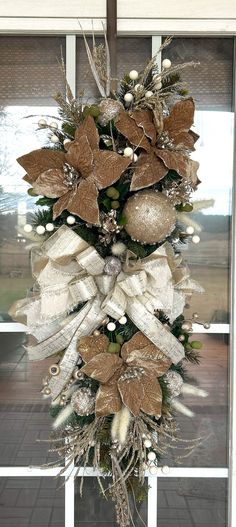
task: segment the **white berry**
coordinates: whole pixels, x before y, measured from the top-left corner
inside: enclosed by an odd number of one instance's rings
[[[156,459],[156,455],[155,452],[151,451],[152,452],[149,452],[147,456],[149,461],[154,461]]]
[[[109,322],[107,325],[108,332],[109,331],[115,331],[116,327],[116,324],[113,322]]]
[[[130,103],[133,101],[133,97],[132,93],[128,92],[124,95],[124,98],[125,102]]]
[[[163,466],[161,470],[162,470],[162,473],[167,474],[170,472],[170,468],[167,466]]]
[[[129,72],[129,76],[131,80],[137,80],[137,79],[139,75],[138,71],[134,70],[132,70]]]
[[[158,470],[158,469],[155,465],[151,465],[153,466],[150,466],[149,470],[150,474],[155,475],[157,474]]]
[[[145,98],[149,98],[153,96],[153,92],[151,91],[147,91],[145,94]]]
[[[163,69],[169,69],[171,66],[171,61],[169,59],[165,59],[162,61],[162,65]]]
[[[131,157],[133,157],[134,152],[132,148],[130,147],[126,147],[124,150],[124,156],[128,158]]]
[[[28,233],[32,232],[33,228],[30,224],[25,224],[24,226],[24,230],[27,234]]]
[[[112,245],[111,250],[112,254],[118,256],[124,253],[126,249],[126,248],[125,244],[121,242],[117,242]]]
[[[66,220],[69,225],[71,225],[75,224],[76,220],[74,216],[70,215],[66,218],[68,219]]]
[[[144,441],[144,445],[146,448],[150,448],[152,444],[150,440],[149,439],[145,439]]]
[[[67,138],[65,138],[63,142],[63,145],[65,145],[71,142],[71,140]]]
[[[142,91],[144,87],[143,85],[138,83],[139,84],[136,84],[134,88],[135,92]]]
[[[37,234],[41,235],[45,233],[45,227],[41,225],[37,226],[36,230]]]
[[[138,159],[138,157],[136,153],[134,153],[132,157],[133,162],[136,162]]]
[[[39,128],[43,128],[47,126],[47,123],[45,119],[40,119],[38,122],[38,126]]]
[[[125,325],[127,323],[127,319],[126,316],[122,316],[119,320],[119,322],[121,325]]]
[[[60,142],[60,141],[57,135],[53,134],[50,138],[50,141],[55,144]]]
[[[53,223],[47,223],[46,226],[46,231],[51,232],[55,229],[53,228],[55,228]]]
[[[188,226],[186,229],[186,233],[191,235],[192,234],[194,233],[194,228],[192,226]]]
[[[192,237],[192,241],[194,244],[198,244],[200,241],[200,237],[197,235],[195,235]]]
[[[51,128],[57,130],[58,129],[58,125],[56,121],[55,123],[54,121],[50,123],[49,126]]]

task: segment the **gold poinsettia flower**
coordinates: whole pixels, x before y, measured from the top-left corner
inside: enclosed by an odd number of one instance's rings
[[[162,405],[162,391],[159,383],[158,378],[167,372],[171,365],[171,361],[141,332],[137,332],[131,339],[122,346],[121,351],[121,356],[107,352],[109,343],[108,338],[104,335],[84,337],[79,342],[78,350],[85,364],[80,371],[99,382],[100,386],[97,393],[96,398],[95,412],[97,416],[103,416],[116,413],[121,409],[123,404],[127,407],[135,417],[142,411],[150,415],[154,415],[160,418]]]
[[[194,102],[192,98],[179,101],[175,104],[170,112],[169,116],[163,118],[163,124],[159,129],[155,122],[153,111],[139,109],[128,112],[121,112],[116,121],[116,127],[120,133],[126,137],[131,144],[144,150],[140,155],[131,181],[131,185],[130,189],[134,191],[150,186],[156,183],[166,175],[170,169],[176,171],[180,176],[191,184],[193,188],[198,184],[197,171],[199,163],[189,158],[188,153],[194,150],[194,145],[199,136],[190,129],[193,124],[194,118]]]
[[[24,179],[32,184],[33,192],[52,198],[59,198],[53,207],[53,218],[58,217],[64,209],[80,217],[88,223],[99,225],[98,191],[107,187],[116,182],[131,161],[113,151],[99,150],[99,135],[93,118],[89,115],[75,132],[75,140],[68,144],[68,152],[64,152],[45,149],[36,150],[19,158],[18,162],[26,170],[27,174]]]

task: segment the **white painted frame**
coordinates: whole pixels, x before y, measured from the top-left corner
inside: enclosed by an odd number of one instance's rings
[[[157,520],[157,490],[159,477],[198,478],[229,478],[229,502],[228,527],[234,527],[236,523],[236,392],[236,366],[233,353],[236,348],[235,336],[236,318],[236,309],[234,309],[234,298],[236,290],[236,250],[234,241],[236,234],[236,188],[233,196],[232,275],[232,284],[231,307],[232,316],[231,327],[227,324],[214,324],[207,330],[195,324],[193,330],[197,333],[217,333],[230,334],[231,342],[231,362],[230,423],[229,468],[203,468],[169,467],[169,473],[159,470],[157,476],[152,476],[147,473],[149,487],[148,498],[148,527],[158,527]],[[118,22],[118,31],[120,35],[152,35],[152,50],[153,54],[158,50],[162,35],[175,34],[197,36],[221,35],[219,36],[231,35],[236,36],[236,19],[190,19],[141,19],[129,20],[120,18]],[[76,93],[76,35],[81,33],[77,18],[33,17],[12,17],[2,16],[0,20],[0,34],[46,34],[55,35],[60,33],[66,35],[66,74],[73,92]],[[41,469],[26,467],[0,467],[0,477],[54,477],[59,475],[61,468],[47,469]],[[65,527],[74,527],[74,470],[60,477],[65,477]],[[0,332],[25,332],[26,328],[23,324],[3,323],[0,327]],[[91,30],[91,20],[87,18],[82,18],[83,30]],[[101,33],[101,19],[94,19],[94,30]],[[86,477],[97,476],[93,469],[86,469]],[[0,0],[0,14],[3,1]],[[236,150],[236,129],[234,138]],[[236,163],[234,172],[236,175]],[[81,470],[79,475],[84,474]]]

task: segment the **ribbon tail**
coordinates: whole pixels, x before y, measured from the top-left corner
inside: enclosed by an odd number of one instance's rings
[[[89,312],[92,302],[88,302],[74,318],[64,327],[59,331],[35,346],[28,346],[27,349],[29,356],[29,360],[42,360],[66,348],[70,342],[70,341],[76,330],[87,314]]]
[[[126,313],[134,323],[162,352],[176,364],[184,358],[184,349],[181,343],[175,338],[173,334],[169,332],[157,318],[147,310],[145,306],[137,299],[132,299],[127,301]]]
[[[79,355],[77,349],[77,343],[80,338],[89,334],[100,325],[106,314],[101,308],[101,297],[99,296],[85,306],[89,308],[83,316],[79,319],[77,319],[77,327],[66,351],[62,359],[59,364],[60,368],[60,374],[50,379],[49,386],[51,393],[52,399],[56,399],[63,389],[71,377],[78,360]]]

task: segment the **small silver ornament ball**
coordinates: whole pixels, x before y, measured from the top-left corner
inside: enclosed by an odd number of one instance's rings
[[[113,256],[109,256],[105,258],[104,273],[110,276],[116,276],[120,273],[121,269],[121,262],[117,257]]]
[[[71,398],[71,406],[77,415],[83,416],[92,414],[94,412],[95,406],[95,397],[93,393],[90,388],[82,387],[75,392],[73,394]]]
[[[164,379],[168,388],[170,392],[172,397],[176,397],[180,394],[183,383],[183,380],[180,374],[177,372],[169,370],[166,374],[165,373]]]
[[[152,190],[146,190],[138,192],[128,199],[123,210],[123,214],[126,220],[125,229],[132,239],[138,241],[143,244],[153,244],[164,240],[172,232],[175,227],[176,221],[176,211],[169,199],[169,198],[160,192]]]
[[[181,326],[181,327],[183,331],[187,331],[188,332],[192,330],[192,322],[190,321],[185,321]]]

